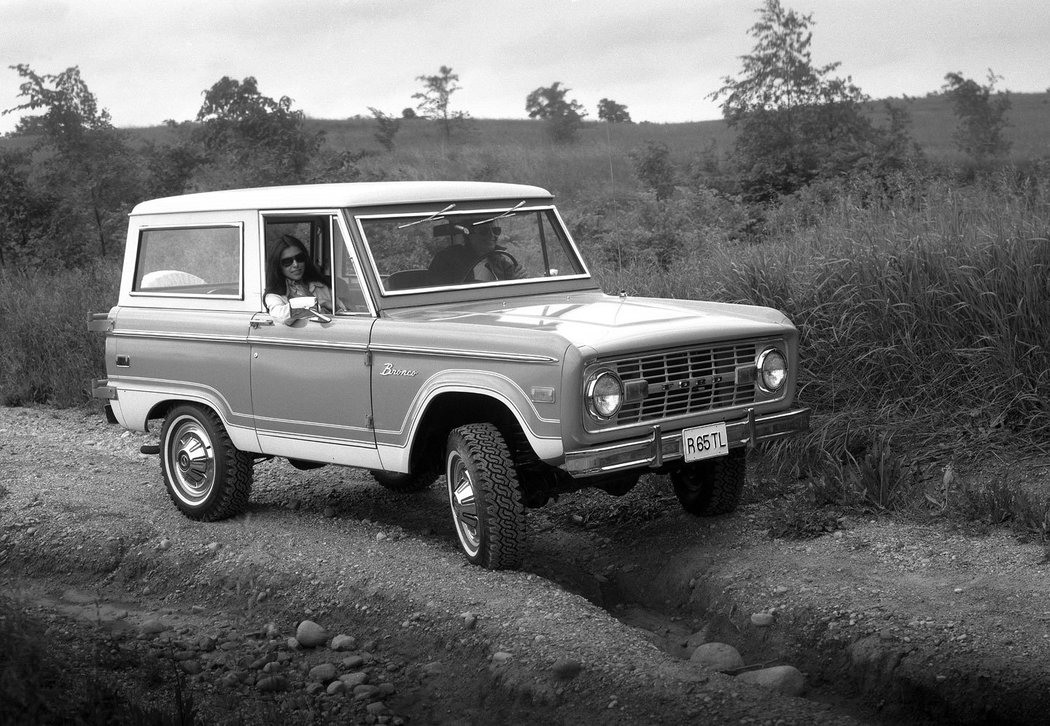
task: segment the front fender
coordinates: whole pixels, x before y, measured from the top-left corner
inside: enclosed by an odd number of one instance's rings
[[[509,376],[498,372],[464,368],[443,370],[434,374],[424,381],[409,404],[405,415],[397,429],[376,430],[376,439],[384,468],[393,471],[408,471],[409,455],[421,434],[421,427],[428,409],[437,398],[449,394],[465,394],[487,398],[500,404],[514,417],[534,451],[542,460],[560,458],[564,452],[561,434],[561,419],[557,401],[536,400],[537,394],[521,385]]]

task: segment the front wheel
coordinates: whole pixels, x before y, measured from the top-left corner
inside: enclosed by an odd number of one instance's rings
[[[453,430],[447,439],[446,472],[449,500],[459,541],[469,561],[489,569],[513,569],[520,565],[525,538],[525,512],[516,470],[508,447],[502,435],[494,425],[485,423],[466,425]]]
[[[161,468],[167,491],[174,504],[189,518],[202,521],[215,521],[237,515],[246,509],[250,494],[252,479],[252,460],[250,455],[235,448],[219,417],[212,410],[194,405],[183,405],[175,407],[166,417],[161,433]]]
[[[671,480],[676,495],[685,511],[696,516],[712,516],[730,513],[737,508],[746,480],[746,450],[742,448],[733,449],[725,456],[686,464],[671,473]]]

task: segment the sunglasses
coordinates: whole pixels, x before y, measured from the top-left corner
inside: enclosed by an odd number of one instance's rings
[[[281,265],[284,267],[290,267],[294,264],[299,263],[305,263],[309,257],[304,253],[299,253],[293,256],[281,259]]]

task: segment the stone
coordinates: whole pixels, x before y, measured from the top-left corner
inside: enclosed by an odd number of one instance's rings
[[[156,618],[152,618],[145,621],[140,628],[140,632],[147,635],[155,635],[169,630],[171,626]]]
[[[445,665],[439,661],[435,661],[423,665],[421,669],[424,676],[432,676],[439,675],[445,672]]]
[[[805,689],[805,679],[802,673],[794,666],[786,665],[780,665],[741,673],[735,679],[741,682],[749,683],[767,688],[782,694],[792,696],[800,696]]]
[[[337,670],[335,665],[330,663],[322,663],[311,668],[309,672],[309,679],[324,683],[328,683],[336,679],[337,675]]]
[[[201,673],[202,667],[199,661],[193,660],[185,660],[180,662],[180,666],[183,671],[184,672],[190,675],[195,675]]]
[[[502,665],[508,662],[512,658],[512,654],[508,652],[502,651],[497,651],[491,658],[492,663],[496,665]]]
[[[342,675],[337,679],[345,684],[348,688],[352,689],[367,682],[368,678],[368,674],[363,671],[359,671]]]
[[[305,620],[299,624],[296,633],[296,639],[301,646],[305,648],[314,648],[325,644],[328,639],[328,635],[324,628],[312,621]]]
[[[348,688],[344,682],[340,680],[334,680],[328,684],[326,691],[328,695],[334,695],[346,692]]]
[[[723,672],[734,670],[744,666],[743,659],[735,648],[727,644],[718,642],[700,644],[690,657],[691,662],[716,671]]]
[[[344,668],[353,669],[358,667],[364,664],[365,660],[361,655],[352,655],[343,659],[341,663]]]
[[[333,651],[342,651],[353,650],[356,646],[356,639],[350,635],[340,634],[333,638],[330,646]]]
[[[288,680],[282,676],[278,675],[276,676],[268,676],[260,679],[256,684],[256,689],[261,692],[278,692],[287,690],[289,686]]]
[[[555,677],[561,680],[570,680],[576,677],[582,670],[582,664],[574,659],[562,658],[555,662],[552,668]]]
[[[758,627],[766,627],[771,626],[774,622],[774,614],[767,612],[757,612],[752,614],[750,619],[752,624]]]

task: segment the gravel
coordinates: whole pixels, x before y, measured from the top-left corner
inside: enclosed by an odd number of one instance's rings
[[[331,467],[302,473],[279,461],[258,464],[250,511],[225,523],[199,524],[181,517],[163,491],[157,459],[137,452],[155,437],[122,432],[91,412],[0,408],[0,562],[5,592],[49,626],[47,647],[71,661],[70,677],[99,670],[99,664],[73,664],[101,641],[116,651],[103,675],[147,701],[171,704],[169,665],[175,662],[202,715],[218,724],[265,713],[355,723],[663,723],[676,721],[806,724],[869,722],[884,716],[903,723],[944,716],[954,721],[1039,723],[1049,704],[1050,654],[1047,564],[1042,546],[1018,542],[1006,533],[972,534],[941,521],[849,520],[830,535],[803,543],[769,538],[766,523],[773,503],[748,506],[732,517],[698,521],[679,512],[664,483],[654,479],[621,499],[585,492],[531,513],[528,559],[521,572],[489,572],[467,565],[459,553],[441,490],[399,497],[375,485],[366,473]],[[722,673],[689,659],[703,643],[723,643],[736,649],[744,664]]]

